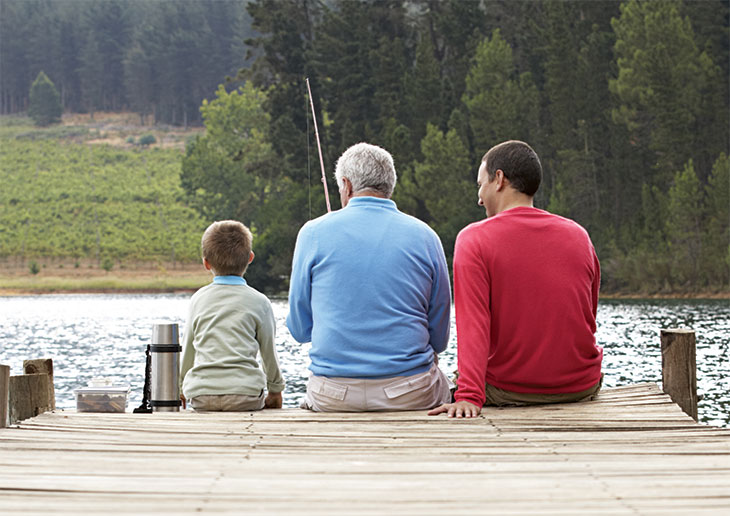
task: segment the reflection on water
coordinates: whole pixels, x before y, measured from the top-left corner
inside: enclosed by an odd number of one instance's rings
[[[53,358],[58,408],[75,407],[74,389],[86,385],[93,376],[111,377],[115,383],[127,383],[132,386],[128,410],[141,404],[144,367],[144,350],[150,339],[153,324],[158,322],[179,323],[182,327],[188,304],[189,295],[61,295],[0,297],[0,363],[11,365],[11,374],[22,374],[22,359],[37,358]],[[661,383],[661,361],[659,328],[691,327],[697,334],[698,391],[702,398],[699,405],[700,420],[714,425],[730,427],[730,302],[724,301],[602,301],[599,307],[597,340],[604,348],[604,386],[611,387],[646,381]],[[307,375],[309,345],[301,345],[293,340],[285,327],[287,301],[273,301],[277,324],[277,346],[281,367],[287,382],[284,406],[295,407],[303,396]],[[452,322],[452,338],[448,349],[440,358],[440,367],[450,375],[456,368],[456,347],[455,330]]]

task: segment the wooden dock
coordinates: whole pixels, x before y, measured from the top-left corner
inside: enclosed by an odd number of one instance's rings
[[[651,383],[604,390],[597,400],[588,403],[523,408],[485,409],[480,419],[458,420],[428,416],[423,412],[348,414],[321,414],[295,409],[235,414],[162,413],[154,414],[94,414],[59,411],[44,414],[0,431],[0,514],[183,514],[194,513],[283,514],[444,514],[537,514],[541,515],[598,514],[656,515],[677,514],[730,514],[730,430],[697,425]]]

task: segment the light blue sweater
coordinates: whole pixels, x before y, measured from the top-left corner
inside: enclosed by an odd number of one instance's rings
[[[418,219],[400,212],[392,200],[368,196],[351,198],[346,207],[306,223],[299,233],[294,254],[289,295],[290,312],[287,318],[287,327],[298,342],[312,342],[310,370],[316,375],[332,377],[379,378],[414,375],[429,370],[435,355],[445,350],[449,336],[451,299],[447,266],[441,242],[435,232]]]

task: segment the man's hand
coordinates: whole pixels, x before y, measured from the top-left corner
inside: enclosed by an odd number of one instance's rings
[[[185,394],[180,394],[180,399],[182,403],[182,407],[184,411],[186,408],[186,399],[184,395]]]
[[[277,393],[268,393],[265,399],[265,408],[273,408],[277,409],[282,408],[282,393],[281,392]]]
[[[467,401],[460,401],[455,403],[450,403],[444,404],[428,412],[428,415],[438,415],[445,412],[447,413],[448,417],[465,418],[470,418],[478,416],[481,412],[481,408]]]

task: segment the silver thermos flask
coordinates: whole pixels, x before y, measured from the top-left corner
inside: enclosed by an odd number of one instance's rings
[[[179,333],[178,324],[159,323],[161,324],[154,324],[150,348],[151,366],[151,382],[150,403],[153,412],[179,412],[181,403],[179,389],[179,366],[181,347],[179,343]]]

